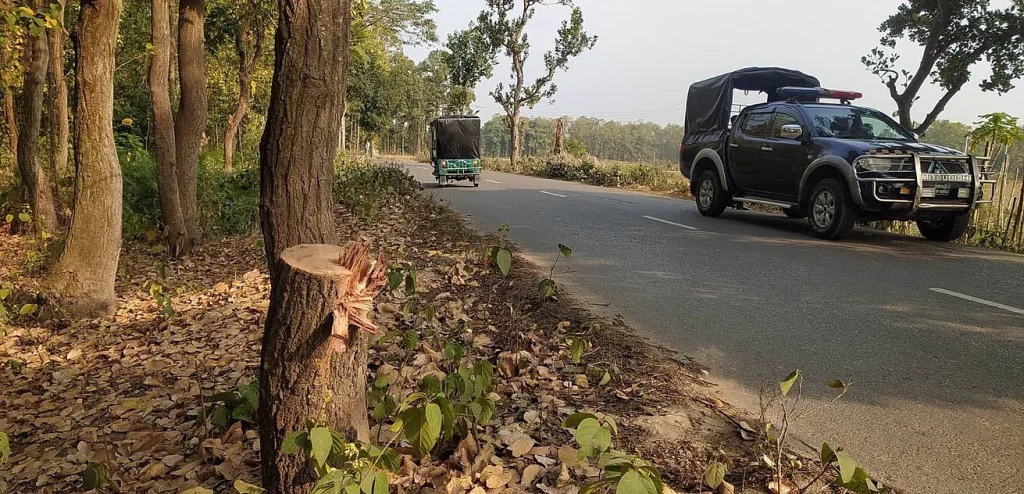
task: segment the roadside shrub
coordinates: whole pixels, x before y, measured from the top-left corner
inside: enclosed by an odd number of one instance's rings
[[[371,221],[377,217],[382,209],[396,201],[403,201],[417,193],[420,187],[419,183],[403,169],[377,165],[370,165],[364,157],[342,156],[336,167],[334,186],[334,196],[336,201],[361,218]]]
[[[258,206],[260,186],[260,173],[258,167],[252,166],[237,168],[231,172],[224,171],[223,154],[219,150],[206,153],[200,160],[197,192],[200,221],[207,233],[219,236],[245,234],[253,231],[258,224]]]
[[[118,134],[116,139],[118,157],[121,165],[123,185],[122,220],[123,238],[133,238],[144,236],[147,231],[157,228],[160,223],[160,208],[156,176],[156,165],[154,156],[145,150],[137,137],[129,134]]]

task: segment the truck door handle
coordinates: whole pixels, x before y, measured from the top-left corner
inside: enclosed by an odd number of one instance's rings
[[[739,146],[739,144],[735,143],[729,143],[729,147],[734,148],[738,148]]]
[[[770,147],[766,146],[762,146],[760,149],[761,151],[766,152],[771,152],[774,150]]]

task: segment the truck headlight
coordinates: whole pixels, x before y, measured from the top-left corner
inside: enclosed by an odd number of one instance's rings
[[[909,171],[913,171],[913,162],[909,163],[902,157],[897,158],[887,157],[865,156],[857,159],[854,164],[855,168],[865,171],[883,173],[888,172]]]

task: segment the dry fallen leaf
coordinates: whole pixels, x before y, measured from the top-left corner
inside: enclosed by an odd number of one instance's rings
[[[540,465],[534,464],[525,467],[519,484],[525,487],[531,487],[537,478],[545,472],[545,468]]]
[[[509,447],[513,457],[519,458],[529,452],[533,447],[535,443],[534,439],[530,437],[524,437],[514,441]]]

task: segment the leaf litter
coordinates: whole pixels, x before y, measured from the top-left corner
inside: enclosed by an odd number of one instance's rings
[[[411,351],[399,337],[371,346],[369,380],[390,375],[390,393],[399,399],[416,388],[423,375],[444,373],[442,339],[459,342],[466,349],[463,359],[484,358],[495,364],[497,413],[490,424],[460,442],[447,460],[416,459],[403,447],[403,467],[391,482],[402,492],[491,493],[500,491],[575,494],[581,482],[595,478],[601,471],[580,456],[560,422],[567,416],[582,410],[612,414],[620,422],[619,447],[639,453],[661,469],[667,483],[681,489],[699,489],[708,456],[730,448],[741,467],[751,454],[716,411],[710,410],[698,367],[640,339],[623,322],[594,316],[563,294],[554,300],[538,301],[535,288],[542,275],[518,255],[506,277],[487,263],[482,252],[495,238],[474,233],[453,211],[421,198],[393,205],[371,225],[340,208],[336,213],[339,231],[381,253],[394,265],[405,263],[416,270],[417,292],[410,296],[399,290],[378,297],[374,317],[383,333],[414,330],[420,337]],[[259,440],[252,423],[243,420],[225,428],[210,423],[211,406],[204,399],[252,381],[258,368],[260,343],[270,287],[258,234],[206,243],[186,259],[172,261],[142,244],[126,246],[118,273],[119,308],[114,316],[72,323],[21,321],[0,331],[0,430],[9,433],[13,452],[7,468],[0,470],[0,492],[76,492],[83,489],[83,476],[100,476],[108,493],[180,493],[200,488],[232,493],[230,485],[259,485]],[[39,273],[21,270],[28,247],[20,237],[0,233],[4,277],[34,287]],[[692,434],[675,434],[667,441],[636,419],[664,414],[684,410],[694,425]],[[585,337],[591,346],[579,364],[573,362],[569,340]],[[173,314],[165,313],[149,288],[156,282],[170,298]]]

